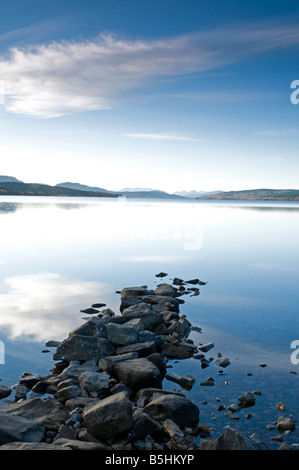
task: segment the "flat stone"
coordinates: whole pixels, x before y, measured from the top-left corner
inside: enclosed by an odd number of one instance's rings
[[[198,347],[198,349],[202,351],[203,352],[207,352],[214,347],[214,343],[212,342],[208,343],[207,343]]]
[[[138,398],[143,397],[149,398],[147,399],[151,400],[153,396],[154,395],[158,393],[160,395],[175,395],[180,396],[185,398],[185,396],[183,393],[170,390],[154,388],[149,387],[140,390],[136,393],[136,397]]]
[[[17,450],[24,451],[28,450],[31,451],[45,451],[43,450],[50,451],[72,450],[72,448],[68,447],[62,447],[61,445],[57,445],[49,443],[39,442],[11,442],[7,444],[5,444],[0,446],[0,451],[2,450],[19,451]]]
[[[69,418],[69,414],[66,408],[58,401],[52,398],[47,398],[43,400],[37,397],[24,401],[15,403],[1,407],[1,411],[8,414],[10,416],[15,415],[34,420],[34,421],[43,425],[46,429],[53,430],[58,430],[61,424],[62,424]]]
[[[185,387],[190,388],[191,388],[195,380],[195,376],[193,375],[189,375],[179,376],[176,374],[171,372],[166,374],[166,379],[177,383]]]

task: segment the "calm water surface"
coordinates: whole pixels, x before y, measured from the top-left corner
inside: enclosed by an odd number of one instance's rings
[[[116,312],[119,307],[119,295],[114,292],[126,286],[146,285],[153,289],[160,282],[154,275],[162,270],[169,273],[164,282],[170,282],[175,276],[185,279],[198,278],[208,283],[201,287],[199,296],[185,297],[181,310],[193,324],[202,328],[202,334],[191,333],[195,343],[215,342],[215,347],[206,355],[214,359],[219,351],[231,361],[223,376],[217,375],[218,367],[213,361],[207,369],[201,369],[199,361],[193,359],[173,364],[173,371],[179,374],[192,373],[197,379],[191,391],[186,393],[200,408],[200,422],[214,428],[213,438],[229,424],[258,434],[274,449],[280,446],[270,439],[278,430],[269,431],[265,425],[275,422],[280,414],[299,416],[298,384],[299,364],[291,363],[291,342],[299,339],[298,309],[299,261],[299,203],[192,201],[181,201],[80,198],[5,197],[0,198],[0,339],[5,350],[0,365],[0,376],[3,384],[13,386],[24,371],[47,373],[53,365],[52,354],[42,352],[45,342],[52,339],[61,340],[87,318],[79,311],[96,302],[104,302]],[[238,412],[239,421],[232,421],[216,409],[221,403],[227,406],[247,391],[259,391],[255,406]],[[286,443],[299,445],[298,421],[296,431],[282,437]],[[203,387],[198,384],[210,376],[215,379],[214,387]],[[287,407],[284,413],[278,412],[275,404],[282,400]],[[165,379],[164,388],[175,389],[177,385]],[[258,365],[262,362],[268,364],[264,369]],[[245,413],[251,413],[251,419],[245,418]]]

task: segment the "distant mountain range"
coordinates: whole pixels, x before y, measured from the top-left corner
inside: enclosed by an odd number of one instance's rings
[[[198,191],[183,191],[170,194],[164,191],[149,189],[151,188],[125,188],[120,191],[109,191],[102,188],[89,186],[78,183],[65,182],[53,186],[35,183],[25,183],[14,177],[8,176],[0,175],[0,195],[44,196],[66,196],[89,197],[115,197],[124,196],[128,198],[186,199],[207,200],[207,199],[220,200],[250,200],[299,201],[299,190],[291,189],[261,189],[237,191],[214,191],[210,192]]]
[[[212,192],[204,191],[198,191],[193,190],[189,191],[184,191],[176,192],[173,194],[185,197],[194,199],[195,198],[199,198],[203,196],[207,196],[217,194],[223,191],[217,190],[219,191],[210,191]]]
[[[122,190],[117,192],[109,192],[109,194],[113,193],[117,196],[125,196],[129,198],[167,198],[176,199],[181,198],[181,196],[170,194],[166,192],[157,190],[150,189],[136,188],[126,188]],[[78,183],[73,183],[68,182],[64,183],[60,183],[54,187],[67,188],[75,190],[79,190],[92,191],[96,193],[100,191],[101,192],[108,193],[108,191],[101,188],[93,187],[82,185]]]

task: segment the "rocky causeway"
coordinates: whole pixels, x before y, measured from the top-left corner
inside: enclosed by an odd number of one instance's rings
[[[0,409],[0,450],[109,450],[113,451],[134,450],[164,451],[227,450],[269,450],[268,446],[255,434],[241,433],[232,426],[227,426],[225,432],[212,440],[208,423],[200,424],[200,408],[188,398],[186,393],[198,378],[191,374],[178,375],[172,372],[168,361],[183,361],[190,358],[198,359],[203,370],[210,365],[206,354],[215,344],[209,343],[196,345],[190,337],[191,331],[200,331],[200,327],[192,325],[180,311],[184,295],[198,295],[199,287],[206,284],[198,279],[183,280],[175,277],[171,284],[161,282],[166,273],[158,273],[161,283],[153,290],[145,286],[124,287],[120,292],[120,312],[115,312],[102,303],[95,304],[82,311],[91,316],[86,321],[75,329],[62,342],[50,341],[44,346],[54,348],[53,359],[54,363],[49,375],[44,376],[31,372],[24,372],[16,385],[11,388],[0,384],[0,398],[3,404]],[[240,409],[253,407],[256,399],[255,393],[246,392],[226,408],[219,409],[233,421]],[[295,428],[295,418],[282,415],[277,419],[277,442],[281,437],[281,432],[292,432]],[[219,354],[215,361],[221,374],[230,364],[230,359]],[[165,389],[165,379],[180,385],[179,391]],[[214,378],[208,378],[199,384],[207,387],[214,386]],[[293,449],[282,442],[280,449]],[[278,409],[283,412],[284,404],[280,403]]]

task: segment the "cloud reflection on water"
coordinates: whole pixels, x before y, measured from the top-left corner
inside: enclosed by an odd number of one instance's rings
[[[99,301],[109,291],[108,284],[70,279],[55,273],[41,273],[10,277],[4,280],[0,297],[0,329],[5,332],[9,339],[21,339],[31,341],[44,341],[52,339],[63,340],[73,328],[77,327],[80,319],[78,305],[84,308],[90,306],[92,302]]]

